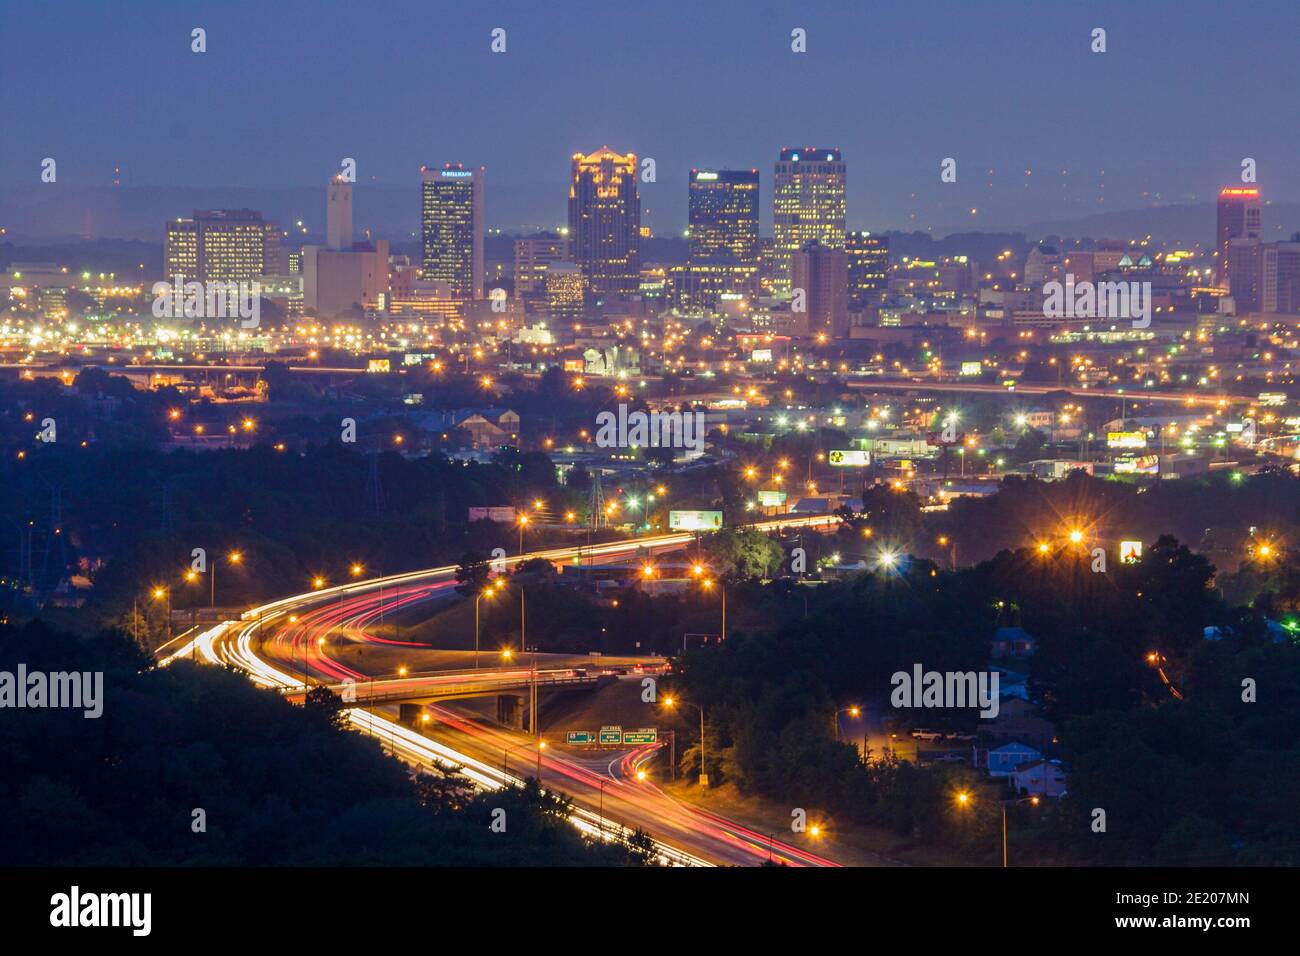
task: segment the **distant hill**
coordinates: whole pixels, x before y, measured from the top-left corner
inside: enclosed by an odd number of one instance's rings
[[[1016,227],[1032,240],[1053,236],[1096,239],[1105,238],[1121,239],[1138,238],[1151,234],[1154,242],[1186,247],[1199,243],[1204,247],[1213,244],[1215,233],[1215,205],[1210,203],[1163,206],[1101,213],[1082,218],[1038,222]],[[1263,211],[1266,240],[1275,241],[1288,238],[1300,228],[1300,203],[1276,203],[1266,205]]]

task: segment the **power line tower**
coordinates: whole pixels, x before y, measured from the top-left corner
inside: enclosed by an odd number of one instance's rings
[[[46,538],[42,561],[41,582],[47,588],[57,586],[67,569],[67,555],[61,517],[61,486],[51,485],[50,523]],[[57,572],[55,581],[50,581],[50,561],[52,546],[57,541]]]
[[[605,501],[601,481],[601,471],[597,468],[592,474],[590,486],[590,523],[592,530],[598,530],[604,526],[605,516]]]
[[[378,448],[368,454],[369,461],[367,479],[363,494],[363,506],[366,511],[373,514],[377,517],[383,514],[384,508],[384,496],[379,461],[380,453]]]

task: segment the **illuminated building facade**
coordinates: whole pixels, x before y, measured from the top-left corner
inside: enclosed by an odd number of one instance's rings
[[[569,197],[569,234],[574,259],[582,269],[587,282],[588,294],[594,297],[635,295],[640,281],[640,203],[637,179],[637,160],[635,154],[618,154],[606,146],[591,154],[575,153],[572,158],[572,174]]]
[[[196,210],[192,219],[177,219],[166,224],[164,251],[165,274],[168,278],[179,275],[200,281],[253,281],[262,275],[282,273],[280,258],[280,234],[277,222],[263,220],[260,212],[246,210]]]
[[[849,307],[857,310],[879,299],[880,294],[887,290],[889,273],[889,238],[864,231],[854,231],[847,234],[845,248],[847,264]]]
[[[691,170],[689,178],[688,216],[690,257],[694,260],[729,258],[739,263],[752,266],[757,264],[759,253],[759,174],[756,170]]]
[[[781,150],[775,168],[773,198],[774,260],[772,265],[776,289],[787,292],[791,287],[791,258],[809,242],[816,241],[828,248],[841,250],[845,247],[846,221],[846,169],[839,150],[814,147]]]
[[[544,295],[547,266],[551,263],[571,260],[570,244],[568,238],[548,231],[537,235],[516,239],[514,245],[514,297],[524,299],[536,298]]]
[[[583,315],[587,283],[585,271],[578,264],[570,262],[552,262],[546,266],[544,282],[547,314],[553,320],[564,320],[575,321],[581,319]]]
[[[1221,190],[1217,203],[1216,228],[1216,245],[1219,257],[1218,274],[1220,286],[1228,286],[1230,282],[1230,268],[1229,243],[1235,239],[1259,239],[1262,235],[1262,208],[1259,189],[1255,187],[1226,187]]]
[[[422,210],[421,217],[423,246],[422,269],[424,279],[445,285],[461,302],[484,298],[484,166],[469,170],[460,164],[445,164],[441,169],[422,168]]]

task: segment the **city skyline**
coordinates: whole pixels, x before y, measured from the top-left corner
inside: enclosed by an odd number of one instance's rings
[[[56,50],[92,29],[99,41],[32,90],[5,84],[0,91],[10,147],[0,159],[0,189],[37,187],[40,159],[58,157],[64,186],[304,187],[334,173],[344,156],[358,160],[358,184],[408,185],[412,168],[450,155],[490,169],[498,201],[488,223],[512,225],[535,217],[512,214],[507,193],[563,181],[566,156],[583,143],[610,142],[657,161],[657,182],[642,184],[644,220],[660,235],[685,226],[687,197],[677,187],[693,168],[756,168],[768,173],[773,152],[803,142],[834,142],[851,162],[849,229],[985,229],[1150,205],[1210,202],[1250,156],[1275,203],[1300,201],[1298,187],[1281,174],[1300,145],[1295,129],[1271,119],[1285,110],[1287,83],[1251,84],[1248,65],[1285,37],[1288,12],[1274,13],[1277,30],[1255,30],[1252,23],[1215,10],[1213,37],[1201,26],[1212,7],[1185,4],[1177,18],[1106,3],[1082,16],[1048,9],[1027,22],[1012,44],[998,19],[946,4],[943,17],[927,18],[888,6],[869,11],[817,5],[795,12],[725,5],[700,11],[687,38],[649,17],[632,37],[614,39],[579,21],[557,31],[544,14],[509,4],[475,13],[410,9],[412,35],[427,21],[428,46],[401,40],[398,48],[438,55],[436,110],[418,100],[421,57],[390,58],[381,72],[338,82],[305,49],[342,40],[343,21],[305,16],[295,22],[288,47],[234,26],[256,13],[243,5],[212,12],[207,54],[188,49],[193,16],[161,9],[136,36],[96,8],[74,5],[36,21],[20,11],[0,44],[10,69],[21,70],[57,29]],[[282,112],[259,93],[287,84],[315,83],[351,99],[380,86],[396,95],[368,98],[365,113],[346,124],[324,104]],[[925,27],[929,70],[862,104],[857,63],[865,59],[881,71],[908,69],[897,40]],[[107,72],[119,93],[138,94],[149,133],[111,122],[112,103],[76,87],[89,71]],[[584,92],[584,109],[576,113],[552,97],[543,108],[514,94],[537,69]],[[695,62],[690,76],[657,70],[614,87],[595,77],[654,64],[670,51]],[[1044,82],[1067,63],[1072,76],[1094,77],[1090,95]],[[364,51],[381,39],[365,19],[347,25],[347,39]],[[1099,23],[1108,29],[1108,53],[1090,53],[1087,32]],[[507,52],[491,54],[489,31],[499,25],[507,30]],[[808,30],[808,53],[790,53],[790,29]],[[957,158],[957,183],[939,183],[939,163]],[[175,81],[160,90],[149,79],[161,65]],[[220,83],[223,67],[240,69],[240,84]],[[985,117],[1014,119],[1015,136]],[[983,103],[962,94],[973,87],[986,91]],[[1211,143],[1202,134],[1207,121],[1217,128]],[[546,35],[545,53],[529,39]]]

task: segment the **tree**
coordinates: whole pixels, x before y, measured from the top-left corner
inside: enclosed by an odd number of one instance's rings
[[[315,686],[307,692],[304,702],[305,712],[317,719],[322,720],[335,730],[343,730],[348,726],[349,720],[341,698],[325,686]]]
[[[482,592],[486,586],[491,572],[491,566],[488,557],[480,552],[471,551],[464,554],[456,570],[455,577],[458,583],[456,587],[457,592],[466,596],[474,596]]]
[[[784,557],[783,548],[763,533],[752,528],[724,528],[707,539],[705,546],[719,575],[729,580],[735,581],[769,577],[773,570],[779,566]]]

